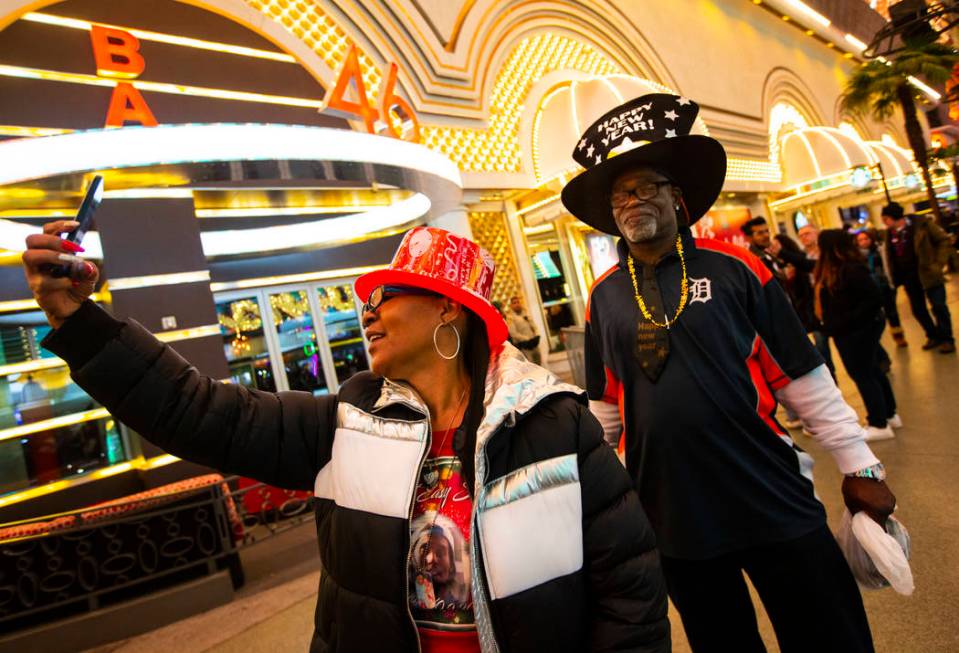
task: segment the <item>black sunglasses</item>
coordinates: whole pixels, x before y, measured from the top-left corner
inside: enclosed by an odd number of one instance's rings
[[[624,208],[634,197],[642,202],[654,199],[662,186],[672,185],[674,182],[669,180],[661,181],[644,182],[627,191],[612,193],[609,195],[610,203],[613,208]]]
[[[383,303],[395,297],[403,295],[436,296],[440,296],[436,292],[421,288],[406,286],[398,286],[382,285],[373,289],[363,307],[363,311],[375,312]]]

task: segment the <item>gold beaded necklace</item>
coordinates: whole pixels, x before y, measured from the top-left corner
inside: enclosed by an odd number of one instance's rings
[[[650,313],[640,292],[636,277],[634,261],[631,255],[628,256],[628,269],[630,273],[635,295],[635,299],[642,314],[650,323],[660,328],[669,329],[671,324],[675,323],[685,308],[688,300],[688,282],[687,271],[683,253],[681,237],[677,235],[676,248],[680,260],[682,271],[681,288],[680,301],[672,321],[666,315],[666,323],[661,323],[657,322]]]

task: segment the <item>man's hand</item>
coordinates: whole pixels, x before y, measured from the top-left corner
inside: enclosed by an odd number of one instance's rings
[[[52,276],[51,267],[65,264],[64,260],[57,257],[66,254],[73,255],[82,249],[60,238],[58,234],[75,229],[79,224],[75,221],[62,221],[47,222],[43,227],[43,234],[31,234],[26,240],[27,248],[22,257],[27,282],[37,302],[53,328],[59,328],[63,322],[79,308],[83,301],[92,294],[99,275],[97,267],[90,262],[77,260],[70,263],[70,276],[62,278]]]
[[[851,477],[846,476],[842,484],[842,492],[845,504],[852,515],[862,510],[875,521],[884,527],[888,516],[892,514],[896,505],[896,498],[884,482],[866,478]]]

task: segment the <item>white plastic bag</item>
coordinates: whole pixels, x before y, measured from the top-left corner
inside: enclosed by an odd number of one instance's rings
[[[891,585],[896,592],[905,595],[911,595],[914,589],[914,582],[908,560],[910,556],[911,542],[906,528],[892,516],[888,518],[884,529],[864,512],[859,512],[853,516],[845,509],[836,538],[856,579],[863,589],[880,589]]]

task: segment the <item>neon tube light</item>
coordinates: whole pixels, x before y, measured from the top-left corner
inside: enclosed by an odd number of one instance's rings
[[[201,234],[204,254],[209,257],[251,253],[304,247],[347,240],[371,233],[383,231],[403,226],[425,215],[431,207],[431,202],[425,195],[418,193],[389,207],[378,207],[362,213],[304,223],[251,229],[205,232]]]
[[[169,331],[156,332],[153,334],[159,341],[167,343],[212,336],[214,335],[219,336],[222,334],[219,324],[211,324],[198,327]]]
[[[858,52],[861,52],[867,48],[867,44],[863,42],[851,34],[846,33],[845,36],[845,40],[854,46]]]
[[[211,291],[215,293],[232,290],[238,290],[268,286],[284,285],[296,283],[304,283],[345,278],[357,277],[368,272],[382,269],[382,266],[361,266],[363,267],[347,268],[315,272],[244,279],[232,282],[215,282],[210,285]]]
[[[109,287],[112,292],[123,290],[135,289],[168,285],[174,285],[206,281],[210,281],[210,272],[206,270],[132,277],[125,277],[109,280]]]
[[[290,63],[296,63],[296,59],[288,54],[253,48],[203,40],[103,23],[95,23],[104,26],[122,30],[134,36],[138,39],[238,55]],[[42,13],[32,12],[20,17],[24,20],[85,31],[89,31],[93,23],[83,20]]]
[[[909,76],[908,81],[914,86],[925,93],[931,98],[937,102],[941,99],[942,95],[920,80],[913,76]]]
[[[800,13],[823,27],[827,27],[831,24],[830,20],[800,0],[784,0],[786,4],[787,4]]]
[[[288,106],[322,109],[322,101],[305,98],[273,95],[250,92],[147,81],[138,79],[125,81],[140,90],[171,94],[214,98],[219,99],[263,103]],[[118,84],[117,80],[85,74],[56,71],[18,66],[0,65],[0,75],[19,78],[62,82],[112,88]]]
[[[104,407],[36,422],[11,428],[0,430],[0,441],[21,437],[34,433],[63,427],[109,417],[108,411]]]

